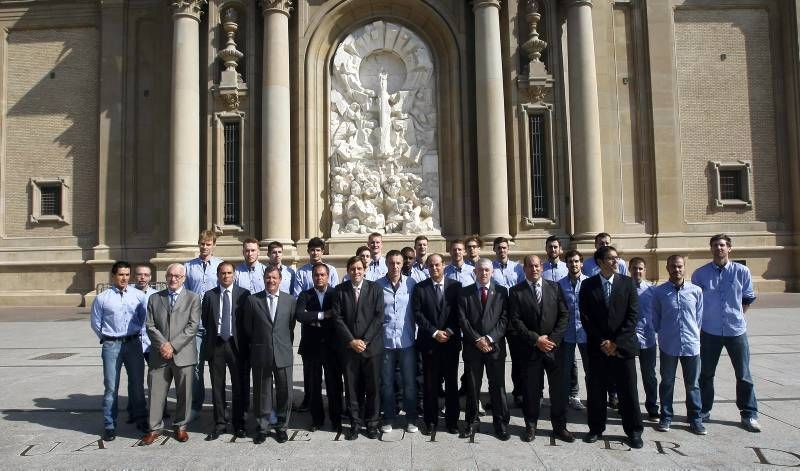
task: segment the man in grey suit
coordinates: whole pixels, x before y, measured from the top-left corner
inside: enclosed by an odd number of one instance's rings
[[[281,279],[281,267],[277,265],[267,265],[264,275],[265,290],[247,297],[242,313],[241,328],[242,351],[247,352],[253,373],[253,395],[252,404],[257,426],[254,444],[260,444],[265,441],[270,424],[269,415],[273,408],[273,380],[276,399],[275,410],[278,421],[273,425],[276,431],[275,438],[278,443],[284,443],[289,440],[286,432],[291,409],[292,374],[293,354],[292,346],[295,323],[294,311],[295,303],[294,298],[287,292],[280,291]]]
[[[187,441],[189,437],[186,431],[186,424],[190,414],[193,372],[197,359],[195,340],[201,314],[201,300],[200,296],[184,288],[185,268],[180,264],[170,264],[166,272],[167,288],[151,296],[148,301],[146,324],[147,333],[151,342],[151,352],[149,356],[149,380],[150,386],[149,423],[149,432],[140,440],[140,445],[150,445],[159,435],[162,427],[163,411],[170,385],[174,377],[177,399],[177,404],[174,425],[176,439],[181,442]]]

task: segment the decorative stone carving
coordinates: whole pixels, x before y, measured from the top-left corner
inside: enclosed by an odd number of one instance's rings
[[[355,31],[342,41],[333,57],[330,100],[330,191],[332,220],[331,235],[360,234],[373,232],[410,234],[439,232],[437,116],[434,91],[435,71],[428,46],[414,33],[399,25],[378,20]]]
[[[187,15],[199,20],[204,5],[207,4],[207,0],[171,0],[171,6],[173,7],[175,15]]]
[[[282,13],[288,16],[293,8],[294,0],[262,0],[262,12],[265,16],[269,12],[275,12]]]
[[[529,59],[527,76],[523,75],[519,77],[520,93],[523,102],[530,103],[542,103],[552,87],[553,79],[547,70],[545,65],[541,60],[542,51],[546,48],[547,42],[539,38],[538,27],[541,20],[540,8],[538,0],[527,0],[525,19],[528,24],[528,39],[520,46]]]
[[[222,28],[226,37],[225,47],[218,52],[217,57],[224,61],[225,69],[221,72],[220,83],[218,90],[219,94],[227,110],[234,110],[239,108],[240,104],[240,95],[245,95],[247,88],[241,75],[237,71],[238,62],[245,55],[238,50],[234,39],[238,28],[237,22],[238,18],[237,11],[233,8],[227,8],[223,15]]]

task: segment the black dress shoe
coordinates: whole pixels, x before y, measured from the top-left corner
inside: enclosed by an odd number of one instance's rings
[[[565,442],[570,443],[574,442],[575,438],[573,434],[565,428],[558,430],[553,432],[553,436]]]
[[[114,429],[105,429],[105,430],[102,437],[103,441],[109,442],[115,440],[116,436],[115,431]]]
[[[309,432],[313,432],[311,433],[318,431],[321,427],[321,425],[316,424],[312,424],[309,428]]]
[[[275,434],[275,438],[278,443],[284,443],[288,441],[288,436],[286,431],[282,430],[278,430]]]
[[[648,418],[651,419],[659,419],[660,417],[660,415],[658,411],[649,411],[648,414]]]
[[[459,432],[459,430],[457,426],[455,425],[450,425],[452,426],[447,426],[447,432],[450,434],[458,434]]]
[[[243,428],[236,429],[236,430],[234,434],[236,438],[245,438],[246,436],[246,430]]]
[[[254,445],[255,444],[260,444],[264,443],[267,437],[267,434],[262,432],[258,432],[260,433],[257,433],[253,440]]]
[[[594,443],[598,441],[602,436],[602,433],[598,433],[592,432],[591,431],[585,435],[583,439],[584,443]]]
[[[422,435],[429,436],[430,436],[435,429],[436,428],[435,424],[429,424],[424,424],[421,430]]]
[[[503,441],[507,441],[510,439],[510,435],[507,431],[506,429],[499,429],[495,430],[495,435],[499,440]]]
[[[205,441],[213,441],[218,439],[220,434],[216,430],[214,431],[213,431],[206,436]]]
[[[536,430],[535,428],[528,427],[522,435],[522,441],[527,442],[531,442],[535,440]]]
[[[460,433],[458,438],[468,438],[473,435],[477,433],[478,433],[480,424],[476,423],[471,425],[466,425]]]
[[[377,439],[379,436],[379,430],[375,427],[368,427],[366,431],[366,437],[370,439]]]
[[[351,426],[347,433],[345,437],[346,440],[350,441],[355,440],[357,439],[360,432],[360,427],[358,426]]]
[[[628,440],[629,446],[634,449],[641,449],[643,446],[643,441],[640,436],[632,436],[628,438]]]

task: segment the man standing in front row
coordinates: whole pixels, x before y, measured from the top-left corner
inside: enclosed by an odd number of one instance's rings
[[[253,411],[256,422],[256,434],[253,440],[254,445],[265,442],[270,425],[269,414],[274,409],[278,420],[274,425],[276,442],[281,443],[288,441],[287,429],[291,408],[293,351],[292,346],[295,322],[294,311],[294,298],[287,292],[281,291],[281,265],[268,265],[264,273],[264,281],[265,289],[248,297],[242,310],[241,331],[242,349],[247,352],[253,378]],[[273,408],[273,388],[275,392],[275,404]]]
[[[91,316],[91,328],[100,340],[103,366],[104,392],[102,405],[104,424],[103,441],[113,441],[116,437],[118,389],[120,372],[124,364],[128,378],[128,400],[131,405],[129,413],[139,429],[146,429],[146,414],[144,390],[144,359],[141,338],[144,333],[145,311],[143,303],[145,295],[140,291],[128,287],[131,267],[128,262],[118,261],[111,268],[112,286],[99,294],[92,305]]]
[[[553,428],[553,436],[568,442],[574,442],[574,436],[567,430],[566,421],[567,394],[564,388],[564,370],[558,350],[568,324],[569,314],[559,285],[555,282],[543,279],[541,262],[538,256],[529,255],[524,258],[523,268],[526,279],[510,289],[509,298],[510,335],[516,336],[518,347],[523,410],[526,428],[522,438],[527,443],[535,439],[544,373],[547,373],[550,397],[550,417]]]
[[[182,264],[170,264],[166,272],[167,288],[151,296],[148,301],[146,326],[148,335],[151,341],[151,351],[149,357],[149,382],[150,386],[149,423],[149,431],[140,441],[141,445],[151,445],[161,433],[164,407],[171,384],[174,378],[177,398],[177,406],[173,425],[175,429],[175,438],[182,443],[189,439],[186,426],[191,413],[192,383],[195,365],[198,360],[195,339],[201,315],[201,299],[199,295],[184,288],[185,268]]]
[[[709,420],[714,400],[714,377],[722,349],[725,348],[733,366],[736,380],[736,404],[740,412],[742,427],[751,432],[760,432],[761,428],[758,422],[757,402],[749,365],[750,354],[745,313],[756,298],[749,269],[744,265],[731,261],[729,257],[732,249],[732,242],[730,237],[724,234],[718,234],[711,237],[710,244],[713,261],[695,270],[692,276],[692,282],[702,288],[704,305],[700,343],[701,370],[700,375],[700,386],[702,401],[701,417],[705,421]]]
[[[507,404],[505,384],[506,330],[508,322],[507,307],[508,292],[506,288],[496,283],[492,278],[493,265],[489,259],[481,258],[475,264],[476,283],[462,288],[459,297],[458,306],[460,326],[463,334],[463,357],[467,382],[466,423],[464,437],[477,432],[480,423],[478,419],[478,402],[484,369],[487,375],[492,408],[494,430],[498,440],[507,441],[510,437],[507,429],[510,418]]]
[[[594,254],[595,263],[600,267],[600,273],[584,281],[580,293],[579,301],[581,320],[587,336],[588,370],[588,419],[589,433],[583,438],[586,443],[596,442],[605,430],[607,415],[606,396],[610,381],[614,382],[618,390],[623,428],[631,448],[643,448],[641,436],[643,429],[639,406],[635,358],[639,350],[639,343],[635,331],[639,310],[637,293],[632,279],[617,272],[618,253],[612,246],[602,246]]]
[[[347,260],[348,283],[342,283],[337,287],[333,305],[333,312],[338,340],[345,347],[342,359],[347,399],[349,403],[351,426],[345,438],[349,440],[357,439],[362,426],[366,421],[368,439],[378,439],[378,430],[380,399],[379,391],[382,354],[384,348],[382,323],[384,318],[382,289],[372,282],[365,279],[365,267],[361,258],[354,256]],[[360,417],[360,404],[364,404],[365,418]]]
[[[250,293],[243,288],[233,285],[234,277],[234,267],[232,263],[225,261],[218,265],[217,270],[218,286],[205,292],[202,302],[202,322],[205,327],[205,334],[202,345],[201,360],[208,362],[211,377],[214,426],[206,440],[215,440],[221,434],[226,432],[227,423],[231,421],[236,438],[245,438],[244,406],[247,402],[246,393],[243,383],[249,380],[249,374],[242,357],[239,327],[237,323],[241,321],[243,305]],[[226,370],[230,372],[232,392],[232,417],[226,417]]]

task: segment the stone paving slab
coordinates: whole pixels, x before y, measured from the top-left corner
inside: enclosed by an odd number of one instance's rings
[[[549,435],[551,430],[545,406],[534,443],[520,441],[523,424],[520,410],[512,407],[511,440],[503,443],[492,435],[491,417],[484,417],[481,432],[471,440],[440,432],[433,438],[396,430],[374,441],[361,437],[352,443],[328,430],[307,433],[309,414],[294,414],[290,423],[290,442],[280,445],[270,438],[263,445],[254,445],[251,438],[236,439],[226,434],[214,442],[203,441],[211,426],[211,406],[207,403],[202,417],[189,425],[190,441],[182,444],[167,436],[148,447],[136,447],[140,435],[132,425],[120,424],[117,440],[106,444],[99,439],[103,421],[99,409],[102,390],[100,347],[89,328],[87,313],[79,309],[65,310],[37,308],[33,320],[22,310],[0,309],[0,458],[0,469],[90,469],[94,468],[201,469],[275,468],[280,469],[737,469],[780,469],[800,465],[800,297],[796,295],[771,295],[748,313],[751,348],[751,369],[755,379],[763,433],[752,434],[739,427],[732,367],[724,352],[717,371],[716,400],[706,437],[691,435],[686,424],[682,380],[676,380],[676,417],[671,431],[663,434],[652,429],[656,422],[646,421],[643,450],[631,450],[625,445],[619,417],[610,412],[606,439],[593,444],[554,442]],[[580,438],[587,430],[585,413],[569,410],[569,426]],[[302,394],[302,369],[298,355],[294,372],[296,399]],[[121,422],[125,421],[125,393],[120,396]]]

